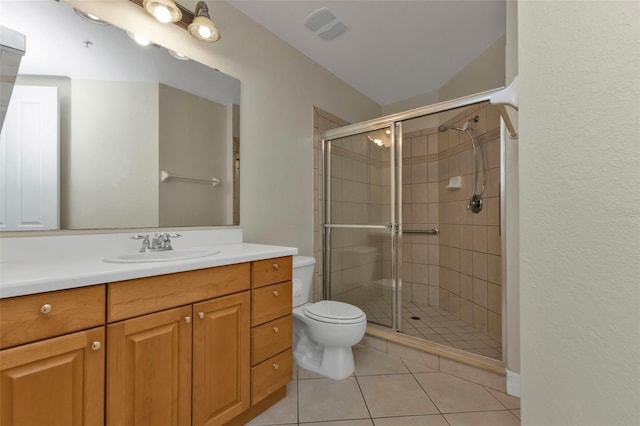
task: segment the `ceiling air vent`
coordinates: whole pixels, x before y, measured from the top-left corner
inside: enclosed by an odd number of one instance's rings
[[[321,38],[325,40],[331,40],[339,36],[347,29],[346,25],[339,20],[331,11],[328,7],[323,7],[311,13],[304,21],[304,25]]]

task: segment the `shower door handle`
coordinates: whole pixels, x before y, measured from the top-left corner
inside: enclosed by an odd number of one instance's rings
[[[399,229],[399,224],[395,222],[394,223],[390,222],[389,222],[385,224],[385,226],[389,231],[393,232],[398,233]]]

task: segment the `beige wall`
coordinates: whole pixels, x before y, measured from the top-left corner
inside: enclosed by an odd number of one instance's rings
[[[93,81],[74,79],[71,83],[71,128],[68,164],[69,182],[65,218],[66,225],[70,229],[139,227],[150,227],[158,225],[158,190],[157,179],[158,149],[158,84],[151,83]]]
[[[640,417],[640,144],[640,3],[624,1],[580,2],[565,1],[545,2],[522,1],[518,5],[520,176],[520,250],[522,421],[523,425],[638,425]]]
[[[403,100],[390,104],[384,105],[382,108],[382,115],[387,115],[407,111],[411,109],[417,108],[437,103],[440,102],[438,90],[422,94]]]
[[[505,36],[502,36],[458,73],[439,89],[438,95],[439,101],[445,101],[497,88],[504,86],[505,76]]]
[[[387,115],[412,109],[485,91],[505,86],[505,49],[506,37],[502,36],[496,41],[442,86],[439,90],[423,94],[390,104],[384,105],[382,109],[382,114]]]
[[[232,224],[232,213],[225,208],[232,205],[233,185],[231,170],[232,140],[232,115],[229,110],[234,106],[226,106],[162,84],[159,88],[159,127],[159,170],[168,172],[175,175],[203,179],[219,178],[221,182],[215,187],[208,184],[179,181],[159,182],[159,214],[160,226],[203,226],[215,224]]]
[[[209,9],[222,35],[221,41],[213,44],[195,42],[183,29],[157,23],[139,7],[126,0],[96,1],[68,0],[75,4],[125,28],[134,29],[155,38],[158,42],[240,79],[242,83],[241,106],[241,150],[242,166],[241,189],[241,223],[246,241],[287,245],[298,247],[301,254],[313,255],[312,209],[313,183],[312,152],[312,116],[314,104],[354,122],[380,116],[380,106],[355,90],[254,22],[225,2],[209,2]],[[186,4],[193,9],[193,2]]]

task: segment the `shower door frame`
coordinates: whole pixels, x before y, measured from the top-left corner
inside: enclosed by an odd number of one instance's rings
[[[322,147],[321,183],[322,225],[322,257],[323,277],[322,288],[323,300],[329,297],[327,290],[331,274],[330,267],[330,229],[335,226],[326,221],[331,218],[328,213],[330,199],[327,193],[331,189],[326,180],[328,175],[327,142],[337,139],[387,128],[391,128],[391,181],[392,221],[391,225],[392,257],[392,292],[393,330],[402,332],[402,180],[402,122],[407,120],[439,113],[491,100],[491,96],[504,88],[500,87],[492,90],[448,101],[438,103],[326,131],[321,135]],[[501,288],[502,310],[502,362],[506,364],[506,319],[507,315],[506,306],[505,241],[504,225],[505,202],[504,189],[505,169],[504,154],[505,133],[502,129],[501,134],[500,223],[502,250],[502,283]],[[505,128],[501,117],[501,129]]]
[[[396,166],[397,158],[402,158],[400,145],[400,152],[396,147],[396,133],[392,128],[390,138],[391,147],[390,156],[390,178],[392,182],[390,186],[390,222],[383,225],[331,224],[331,203],[326,201],[331,199],[331,185],[327,183],[331,178],[331,162],[327,160],[331,154],[331,141],[338,139],[372,131],[385,129],[389,126],[384,126],[329,139],[322,138],[322,163],[321,167],[322,173],[322,240],[323,278],[322,289],[323,299],[330,299],[330,288],[327,284],[327,276],[331,276],[331,229],[387,229],[390,233],[392,264],[391,276],[392,288],[392,320],[391,329],[397,329],[402,325],[395,323],[402,313],[397,311],[401,305],[401,300],[397,300],[397,296],[402,292],[396,288],[399,284],[395,278],[399,272],[396,259],[398,253],[396,249],[398,238],[397,230],[398,218],[397,202],[398,196],[397,188],[393,183],[397,175]]]

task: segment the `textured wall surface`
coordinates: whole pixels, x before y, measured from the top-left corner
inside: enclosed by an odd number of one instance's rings
[[[637,425],[640,421],[640,153],[640,4],[636,2],[520,2],[518,6],[520,91],[520,169],[522,400],[522,423],[526,425]]]

